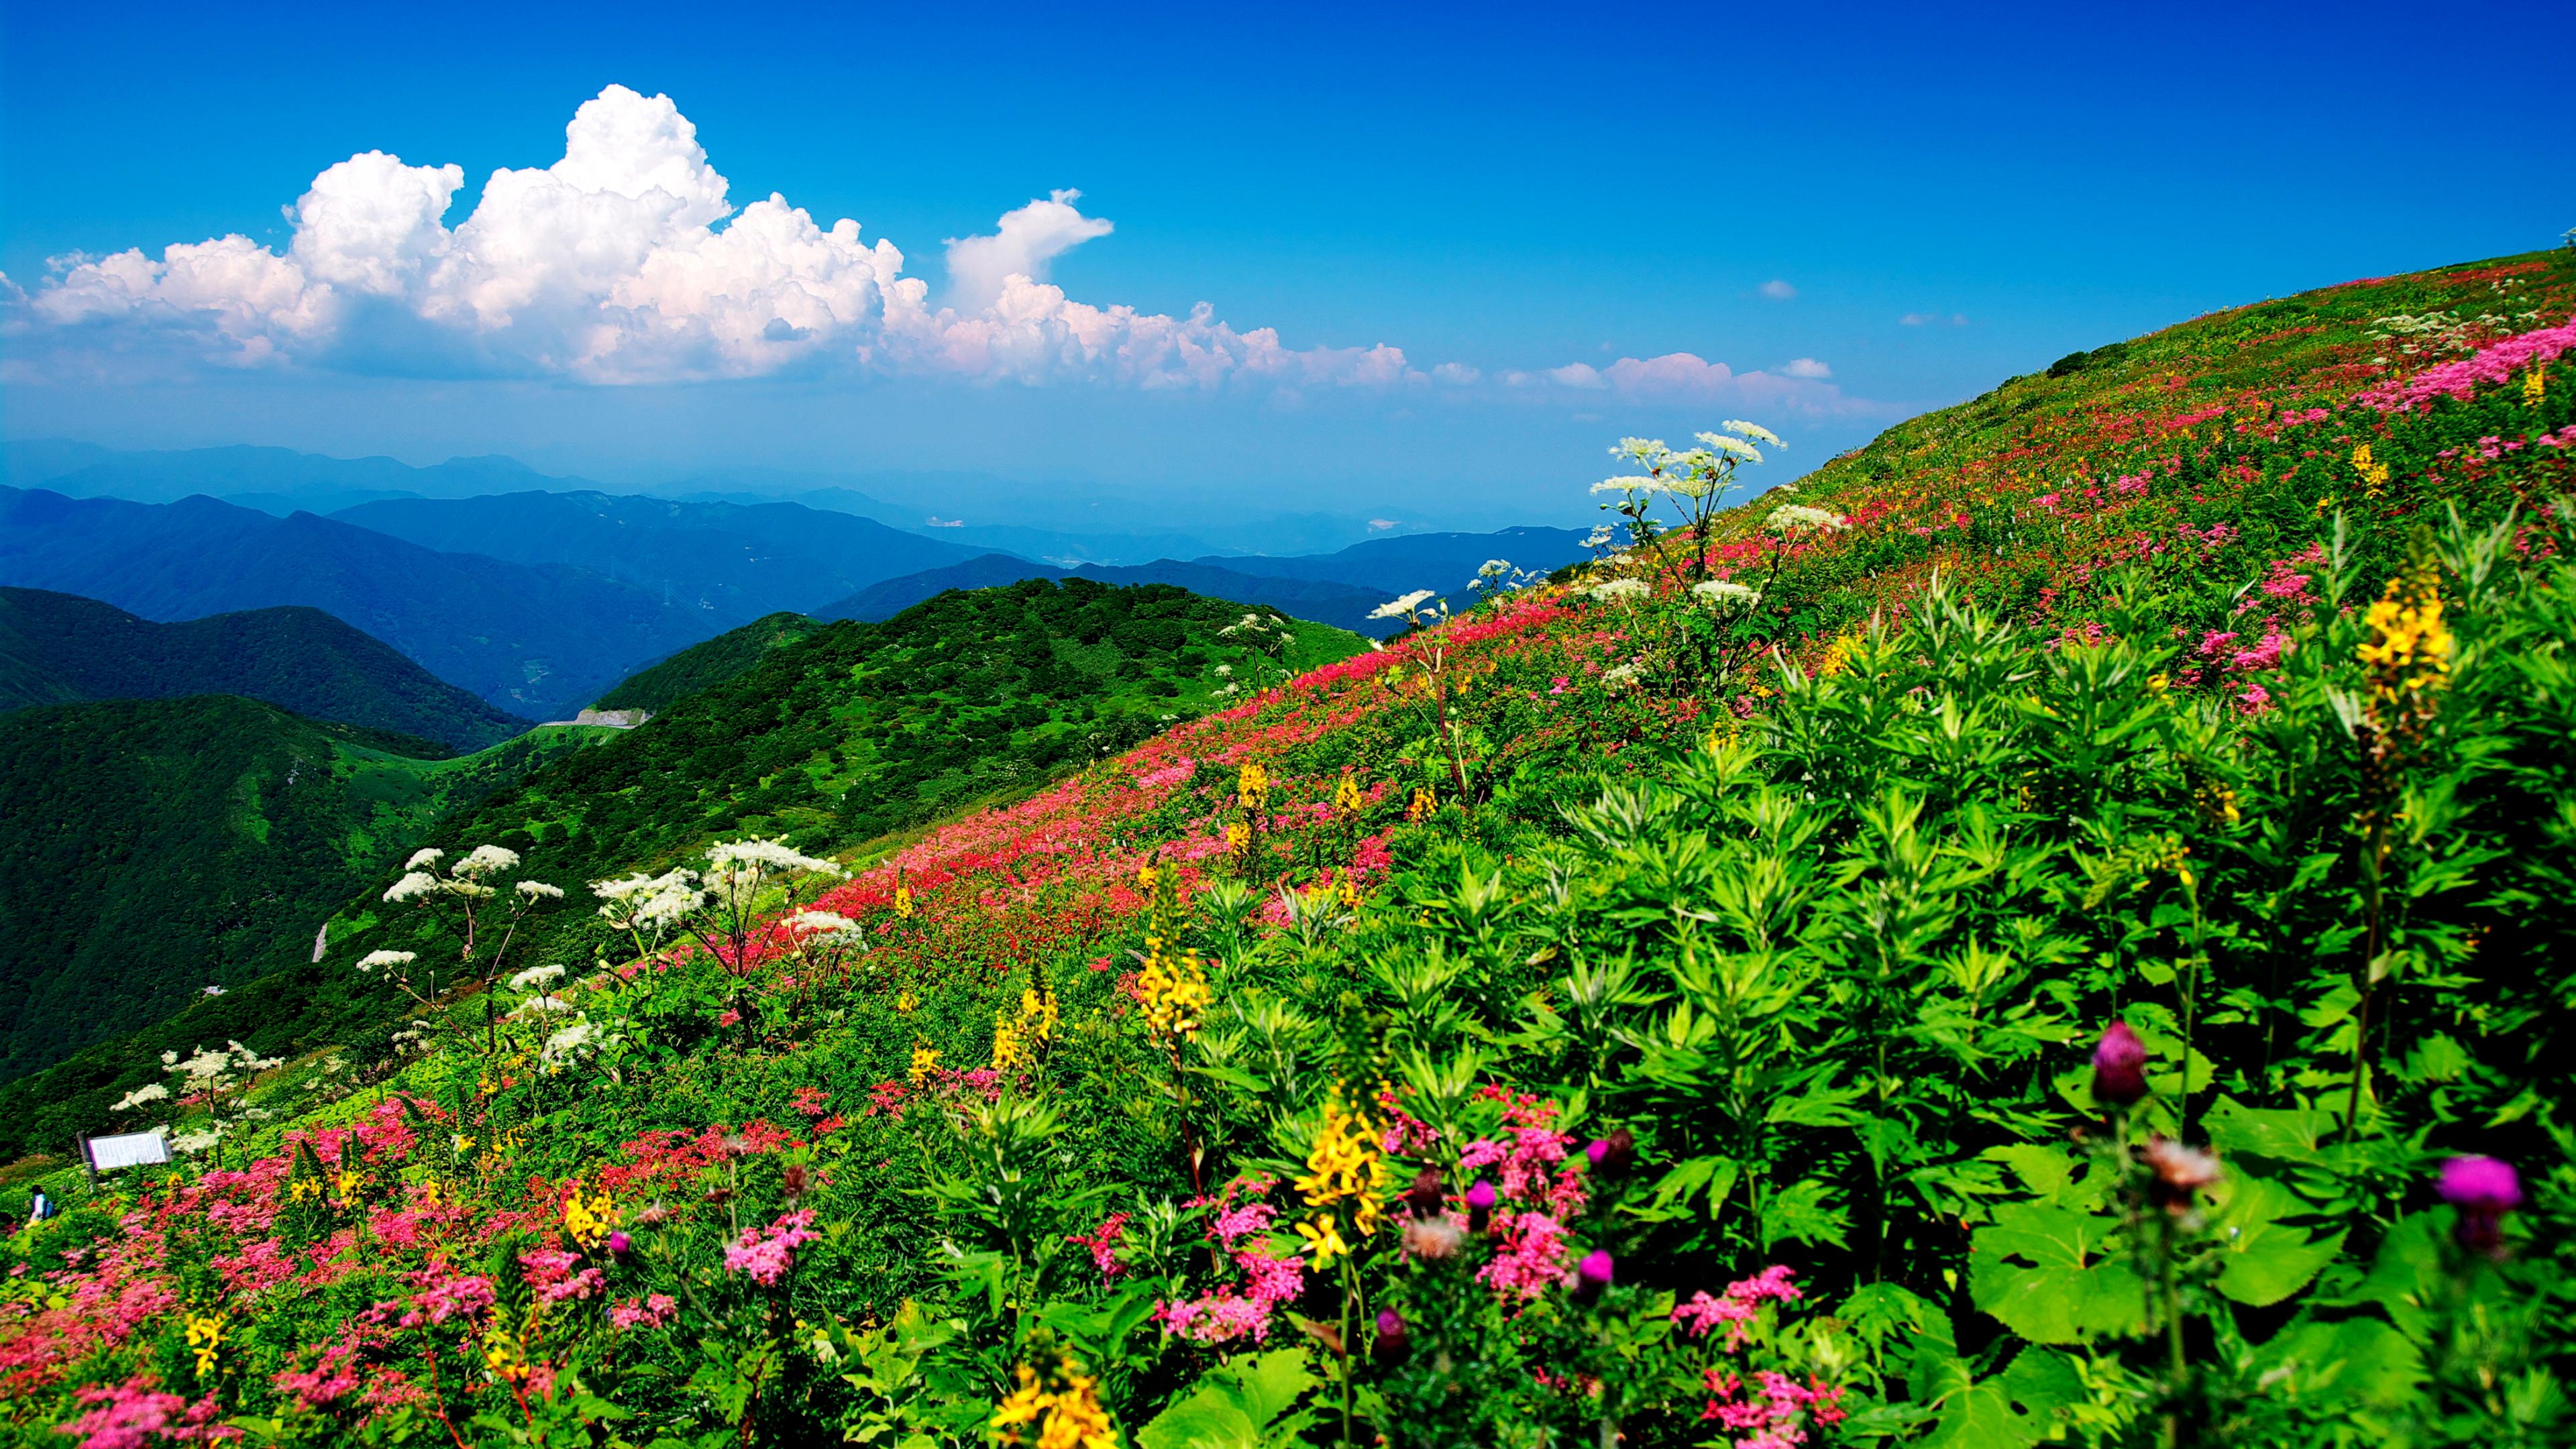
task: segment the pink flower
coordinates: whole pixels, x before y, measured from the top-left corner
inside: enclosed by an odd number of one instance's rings
[[[113,1387],[88,1386],[76,1391],[77,1400],[91,1408],[72,1423],[55,1426],[57,1433],[79,1436],[82,1449],[141,1449],[152,1441],[194,1441],[241,1437],[238,1430],[212,1423],[218,1411],[211,1393],[192,1406],[178,1395],[155,1391],[151,1378],[139,1375]]]
[[[612,1306],[608,1315],[612,1324],[622,1329],[659,1327],[669,1322],[676,1310],[676,1302],[668,1295],[657,1293],[643,1299],[629,1299]]]
[[[1105,1280],[1113,1280],[1128,1270],[1128,1266],[1117,1257],[1116,1248],[1131,1214],[1123,1211],[1110,1214],[1090,1236],[1068,1235],[1068,1242],[1088,1249]]]
[[[809,1230],[814,1213],[809,1208],[779,1216],[764,1233],[759,1227],[745,1229],[740,1239],[725,1249],[725,1268],[745,1273],[764,1286],[774,1286],[793,1265],[792,1249],[821,1236]]]

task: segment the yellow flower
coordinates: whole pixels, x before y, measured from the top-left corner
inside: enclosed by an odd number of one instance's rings
[[[992,1052],[992,1068],[998,1074],[1011,1075],[1025,1070],[1030,1063],[1030,1055],[1023,1045],[1019,1034],[1006,1014],[997,1012]]]
[[[908,1080],[917,1087],[925,1083],[937,1068],[940,1052],[925,1042],[918,1042],[911,1055]]]
[[[1350,1252],[1349,1246],[1340,1235],[1337,1223],[1330,1215],[1319,1215],[1312,1219],[1295,1224],[1295,1231],[1305,1240],[1312,1252],[1312,1263],[1319,1268],[1336,1257]]]
[[[1337,812],[1345,816],[1357,814],[1364,806],[1364,797],[1353,776],[1344,775],[1337,788],[1334,799],[1334,807]]]
[[[596,1247],[617,1227],[621,1216],[604,1188],[586,1196],[576,1187],[567,1197],[562,1210],[562,1219],[567,1235],[585,1249]]]
[[[1436,809],[1436,797],[1429,786],[1417,786],[1412,792],[1406,813],[1407,822],[1417,822],[1429,817]]]
[[[1261,811],[1267,806],[1270,778],[1266,768],[1254,761],[1246,761],[1240,769],[1238,781],[1238,803],[1245,811]]]
[[[2356,446],[2351,458],[2351,464],[2356,474],[2366,486],[2367,497],[2379,497],[2391,474],[2390,466],[2374,459],[2371,446],[2366,442]]]
[[[2365,618],[2372,635],[2356,652],[2369,680],[2364,714],[2374,734],[2373,752],[2382,757],[2411,743],[2435,715],[2435,694],[2446,685],[2454,638],[2444,619],[2444,605],[2439,593],[2439,569],[2428,550],[2420,549],[2415,558],[2387,583],[2382,598],[2372,604]]]
[[[1032,1039],[1041,1044],[1051,1041],[1060,1019],[1060,1010],[1055,995],[1051,989],[1042,994],[1033,987],[1024,989],[1020,1007],[1020,1028]]]
[[[1162,934],[1147,935],[1145,961],[1138,980],[1137,994],[1149,1034],[1158,1038],[1175,1041],[1197,1036],[1204,1011],[1213,1004],[1213,993],[1206,980],[1203,967],[1194,951],[1172,952]]]
[[[2546,391],[2546,376],[2542,367],[2536,364],[2528,370],[2522,389],[2522,399],[2526,406],[2536,409],[2543,405]]]
[[[201,1379],[211,1373],[216,1364],[225,1326],[223,1318],[218,1314],[200,1315],[190,1314],[185,1317],[185,1339],[195,1358],[195,1372]]]
[[[1026,1363],[1017,1367],[1017,1387],[996,1406],[990,1429],[997,1444],[1015,1446],[1031,1442],[1023,1438],[1023,1430],[1035,1425],[1034,1449],[1117,1449],[1116,1430],[1097,1396],[1096,1379],[1082,1372],[1079,1364],[1068,1355],[1060,1359],[1055,1371],[1043,1377]]]
[[[1381,1220],[1386,1167],[1376,1127],[1362,1115],[1351,1113],[1337,1100],[1327,1103],[1324,1124],[1307,1159],[1308,1173],[1294,1180],[1296,1188],[1309,1205],[1321,1211],[1346,1201],[1354,1206],[1353,1226],[1363,1235],[1373,1232]]]
[[[1161,875],[1160,869],[1157,864],[1150,860],[1139,866],[1136,877],[1136,887],[1141,892],[1150,893],[1155,890]]]
[[[892,907],[898,919],[909,919],[914,913],[913,897],[908,885],[899,883],[894,894]]]
[[[1241,820],[1228,823],[1225,829],[1225,843],[1228,851],[1238,853],[1248,849],[1251,842],[1251,828]]]
[[[918,1001],[915,993],[908,988],[899,993],[896,1005],[899,1013],[909,1014],[917,1007]]]

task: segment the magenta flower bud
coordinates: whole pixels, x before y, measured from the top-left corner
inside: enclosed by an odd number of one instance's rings
[[[1586,1147],[1585,1154],[1594,1173],[1605,1178],[1623,1175],[1635,1162],[1635,1137],[1629,1129],[1621,1127],[1602,1139],[1595,1140]]]
[[[1404,1201],[1410,1213],[1417,1218],[1429,1218],[1440,1211],[1445,1196],[1441,1175],[1437,1168],[1423,1167],[1404,1196]]]
[[[1372,1357],[1382,1365],[1393,1365],[1401,1362],[1406,1356],[1409,1348],[1407,1327],[1399,1313],[1391,1308],[1380,1309],[1375,1318],[1376,1335],[1372,1350]]]
[[[612,1254],[622,1255],[631,1249],[631,1240],[630,1235],[621,1229],[610,1234],[606,1241],[607,1250]]]
[[[2143,1042],[2123,1021],[2115,1021],[2104,1033],[2094,1053],[2093,1095],[2098,1105],[2127,1108],[2148,1095],[2145,1071],[2146,1054]]]
[[[2524,1200],[2516,1170],[2508,1163],[2492,1157],[2468,1156],[2450,1159],[2443,1166],[2438,1189],[2442,1198],[2459,1212],[2455,1233],[2460,1244],[2473,1250],[2492,1253],[2501,1247],[2500,1225],[2503,1215],[2520,1207]]]
[[[1496,1191],[1490,1182],[1480,1179],[1466,1192],[1465,1199],[1469,1212],[1469,1226],[1471,1231],[1484,1232],[1497,1201]]]
[[[1578,1263],[1573,1294],[1576,1302],[1587,1305],[1597,1300],[1614,1280],[1614,1265],[1612,1257],[1606,1250],[1596,1250]]]

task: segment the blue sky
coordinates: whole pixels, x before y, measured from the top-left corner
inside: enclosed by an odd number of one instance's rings
[[[2564,6],[2482,7],[2475,37],[2418,53],[2424,9],[1770,7],[1299,8],[1251,17],[1218,6],[983,8],[969,25],[932,8],[482,7],[122,7],[117,15],[11,2],[0,38],[0,267],[27,297],[10,304],[0,427],[134,447],[250,442],[423,461],[488,451],[623,482],[738,465],[840,472],[950,467],[1197,506],[1362,508],[1427,522],[1569,521],[1612,439],[1755,417],[1791,439],[1783,477],[1909,413],[1963,398],[2061,355],[2221,306],[2335,281],[2544,246],[2576,222],[2576,119],[2562,106],[2480,101],[2531,57],[2576,53],[2576,12]],[[838,320],[737,335],[671,287],[603,363],[563,329],[641,284],[610,278],[585,291],[459,323],[515,265],[483,259],[479,285],[348,281],[225,333],[156,293],[46,292],[83,279],[47,262],[236,235],[283,254],[297,233],[285,214],[328,167],[370,149],[461,172],[435,245],[473,215],[494,169],[553,166],[575,110],[613,84],[673,103],[737,211],[778,193],[822,230],[853,217],[861,250],[889,238],[927,294],[902,328],[881,256],[871,293],[840,258]],[[1030,321],[1020,362],[964,353],[993,339],[941,253],[1061,187],[1082,195],[1023,217],[1039,276],[1072,303],[1182,319],[1210,304],[1222,375],[1076,355],[1061,317]],[[1728,371],[1646,368],[1677,353]],[[275,278],[223,296],[277,298]]]

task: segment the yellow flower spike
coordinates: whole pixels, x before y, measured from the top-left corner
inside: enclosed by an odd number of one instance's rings
[[[2391,475],[2390,465],[2375,461],[2371,447],[2367,442],[2356,446],[2350,461],[2355,473],[2365,485],[2367,496],[2379,497]]]
[[[1247,811],[1258,811],[1266,808],[1270,779],[1265,767],[1254,761],[1246,761],[1240,769],[1238,781],[1238,804]]]
[[[899,1013],[908,1014],[915,1010],[918,1004],[918,998],[910,989],[906,989],[899,993],[896,1005]]]
[[[1346,816],[1357,814],[1364,807],[1364,797],[1353,776],[1345,775],[1341,780],[1334,795],[1334,807],[1337,812]]]
[[[2546,392],[2546,375],[2542,367],[2535,364],[2527,372],[2522,389],[2522,400],[2526,406],[2536,410],[2544,404]]]
[[[1406,818],[1409,823],[1417,823],[1429,817],[1436,809],[1436,796],[1429,786],[1417,786],[1412,793],[1406,812]]]
[[[226,1323],[219,1314],[199,1315],[191,1314],[185,1316],[185,1341],[195,1358],[195,1372],[201,1379],[211,1373],[216,1365]]]
[[[915,1087],[923,1085],[937,1068],[940,1052],[923,1041],[919,1041],[912,1052],[908,1078]]]
[[[1225,828],[1225,839],[1226,849],[1231,853],[1239,853],[1248,849],[1251,842],[1251,831],[1248,825],[1241,821],[1229,822]]]
[[[892,908],[898,919],[909,919],[914,913],[914,902],[912,893],[908,885],[899,883],[893,897]]]

